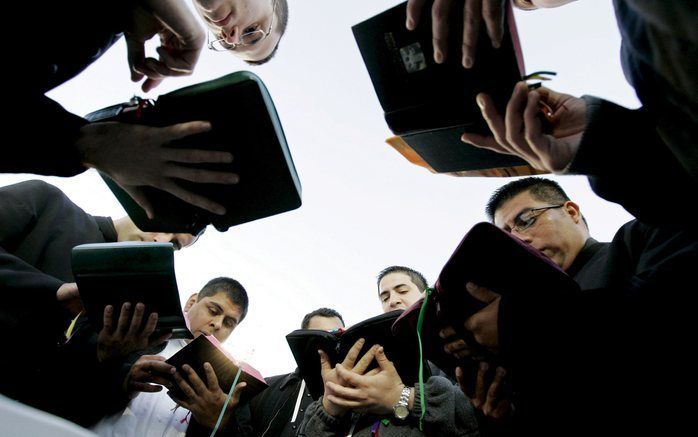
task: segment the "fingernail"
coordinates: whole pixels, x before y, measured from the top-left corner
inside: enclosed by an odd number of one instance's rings
[[[239,182],[240,179],[238,175],[234,174],[228,178],[229,183],[234,184],[240,183]]]
[[[434,59],[437,64],[441,64],[443,61],[443,55],[441,51],[440,50],[436,50],[434,53]]]
[[[506,374],[506,370],[504,368],[500,367],[498,367],[496,373],[501,377],[505,376]]]
[[[223,207],[218,207],[214,208],[214,213],[218,215],[225,215],[226,213],[226,209]]]
[[[470,282],[469,281],[466,285],[466,289],[469,291],[475,291],[476,287],[474,283]]]
[[[468,69],[472,67],[474,62],[472,57],[467,55],[464,55],[462,61],[464,68]]]
[[[446,336],[444,332],[445,331],[440,331],[439,334],[440,338],[446,338]]]
[[[482,361],[479,366],[481,371],[487,371],[489,367],[488,363],[483,361]]]
[[[407,18],[406,25],[407,29],[410,30],[414,30],[414,22],[411,18]]]
[[[381,345],[378,349],[378,353],[383,354],[384,354],[384,349]]]
[[[479,94],[476,98],[476,102],[482,111],[483,109],[484,111],[484,100]]]
[[[498,49],[500,48],[501,44],[501,40],[493,40],[492,43],[493,48]]]

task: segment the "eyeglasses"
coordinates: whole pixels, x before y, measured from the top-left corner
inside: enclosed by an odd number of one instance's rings
[[[207,38],[208,40],[207,45],[210,50],[221,52],[237,49],[239,47],[251,46],[259,43],[270,35],[274,24],[275,12],[277,1],[275,0],[273,4],[272,15],[269,27],[266,32],[261,29],[259,29],[243,33],[238,39],[238,41],[233,44],[226,42],[226,37],[213,40],[211,40],[212,33],[208,31]]]
[[[514,224],[511,229],[511,231],[515,231],[518,233],[524,232],[530,228],[534,225],[538,217],[546,211],[552,209],[562,208],[565,204],[561,204],[557,205],[535,208],[529,209],[519,214],[514,220]]]

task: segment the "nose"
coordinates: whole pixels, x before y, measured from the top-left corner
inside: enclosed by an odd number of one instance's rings
[[[525,232],[519,232],[515,230],[511,230],[511,234],[522,241],[526,242],[527,244],[531,244],[532,240],[531,236]]]
[[[155,235],[153,239],[154,242],[171,242],[173,238],[174,234],[167,234],[159,233]]]
[[[214,317],[209,324],[212,330],[211,334],[213,335],[215,332],[219,331],[222,325],[222,317],[218,316],[219,317]]]
[[[392,296],[391,295],[390,304],[390,308],[393,309],[397,308],[401,303],[400,299],[396,297]]]
[[[222,30],[222,34],[225,39],[225,42],[229,44],[235,44],[238,42],[239,34],[240,36],[239,26],[235,25],[232,25],[228,30],[224,29]]]

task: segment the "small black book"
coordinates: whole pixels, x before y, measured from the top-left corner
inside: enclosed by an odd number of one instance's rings
[[[375,344],[383,346],[387,357],[395,366],[399,375],[406,385],[414,385],[418,380],[420,357],[417,345],[392,335],[391,327],[402,311],[393,311],[363,321],[356,324],[344,331],[330,332],[319,330],[302,329],[291,332],[286,337],[299,369],[300,375],[306,382],[309,392],[314,399],[320,398],[324,391],[320,361],[318,350],[323,350],[328,356],[333,366],[337,363],[341,363],[349,350],[359,339],[364,338],[365,342],[357,361]],[[374,360],[368,370],[377,366]]]
[[[168,147],[201,149],[231,152],[234,158],[230,164],[194,164],[198,168],[237,173],[240,177],[239,183],[233,185],[211,184],[198,184],[182,180],[177,181],[182,187],[215,201],[226,207],[226,215],[220,216],[191,205],[168,193],[151,187],[142,187],[155,210],[155,219],[150,219],[134,200],[109,177],[102,175],[109,187],[138,227],[145,231],[197,234],[211,223],[221,232],[232,226],[289,211],[301,207],[301,186],[281,124],[270,95],[261,79],[250,72],[241,71],[210,81],[180,89],[161,96],[155,102],[134,97],[130,102],[102,109],[85,116],[92,122],[113,121],[158,126],[165,126],[183,122],[199,120],[209,121],[212,125],[211,131],[171,142]]]
[[[113,305],[113,326],[116,327],[123,302],[132,303],[132,312],[138,302],[144,303],[145,308],[142,326],[144,326],[150,313],[158,312],[158,321],[155,334],[172,332],[173,338],[193,338],[187,326],[182,310],[174,269],[174,249],[172,243],[136,242],[120,242],[116,243],[100,243],[79,245],[72,249],[72,269],[90,324],[99,331],[103,325],[104,308],[108,305]]]
[[[380,14],[352,27],[355,38],[391,131],[400,137],[434,172],[447,173],[496,168],[527,166],[520,158],[473,147],[461,142],[460,137],[465,132],[490,133],[474,98],[481,92],[489,94],[500,109],[504,109],[516,83],[522,79],[524,68],[513,16],[509,7],[501,48],[494,50],[483,24],[477,48],[475,66],[466,70],[461,64],[460,38],[450,38],[447,60],[442,64],[436,64],[433,57],[430,5],[425,5],[418,27],[413,31],[406,30],[406,3],[402,3]],[[450,25],[450,35],[462,35],[462,7],[454,7]]]
[[[186,379],[186,373],[181,369],[184,364],[190,365],[203,382],[207,384],[206,373],[203,366],[206,362],[210,363],[215,373],[221,390],[227,394],[231,388],[238,370],[241,369],[237,383],[246,382],[240,396],[240,404],[244,404],[268,387],[268,386],[261,374],[247,363],[237,361],[225,351],[215,337],[211,336],[200,335],[170,358],[165,361],[177,368],[178,372]],[[177,385],[170,391],[175,397],[186,399],[186,396]]]

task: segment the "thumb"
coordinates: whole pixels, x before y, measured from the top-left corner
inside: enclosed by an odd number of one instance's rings
[[[318,353],[320,356],[321,371],[326,371],[331,370],[332,367],[330,363],[329,358],[325,352],[321,350],[318,350]]]
[[[141,69],[145,59],[145,50],[144,43],[134,38],[126,37],[127,52],[127,56],[132,82],[139,82],[144,76]]]
[[[500,295],[484,287],[482,287],[469,281],[466,285],[467,290],[471,296],[480,301],[488,304],[500,297]]]

